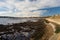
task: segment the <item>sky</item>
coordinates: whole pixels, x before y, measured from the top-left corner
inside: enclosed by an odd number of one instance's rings
[[[20,17],[34,17],[47,16],[58,14],[60,14],[60,0],[0,0],[0,16],[7,16]]]

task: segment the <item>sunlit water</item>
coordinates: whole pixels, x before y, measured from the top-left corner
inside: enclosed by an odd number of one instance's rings
[[[28,21],[28,20],[36,22],[34,21],[38,21],[37,20],[36,18],[0,18],[0,24],[4,24],[5,25],[15,23],[19,23]]]

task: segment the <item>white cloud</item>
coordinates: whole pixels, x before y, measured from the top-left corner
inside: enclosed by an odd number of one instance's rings
[[[38,6],[40,5],[40,7],[53,7],[60,6],[60,4],[56,2],[59,2],[56,0],[41,0]]]
[[[4,3],[0,2],[0,6],[3,6],[7,4]]]
[[[60,6],[60,2],[57,2],[60,0],[56,1],[58,0],[38,0],[35,2],[31,2],[27,1],[23,2],[19,2],[15,3],[16,6],[19,10],[19,8],[23,10],[25,9],[29,10],[33,10],[41,8],[39,9],[43,8],[48,7],[51,7]]]
[[[23,11],[24,14],[25,13],[26,14],[24,11],[28,11],[29,13],[28,12],[26,16],[28,15],[30,15],[30,13],[31,13],[31,15],[33,15],[33,16],[37,16],[37,15],[39,16],[42,15],[46,10],[42,12],[40,11],[40,12],[37,12],[38,11],[32,12],[32,13],[30,12],[31,10],[37,10],[37,9],[47,8],[48,7],[49,8],[49,7],[57,7],[60,6],[60,2],[58,2],[59,0],[58,1],[57,0],[37,0],[37,2],[29,2],[29,1],[25,1],[25,2],[18,2],[14,4],[16,5],[16,8],[17,8]],[[35,15],[35,13],[37,14]],[[23,14],[23,15],[25,15]],[[39,14],[41,14],[39,15]],[[34,15],[33,14],[34,14]]]
[[[1,14],[0,15],[3,16],[8,16],[19,17],[38,17],[44,13],[45,12],[47,11],[45,9],[44,11],[40,11],[30,12],[26,11],[22,12],[12,13],[12,11],[7,11],[9,12],[5,11],[7,12],[0,12]]]
[[[60,6],[60,0],[38,0],[35,2],[31,2],[28,0],[23,1],[21,2],[17,2],[14,0],[7,0],[6,3],[4,3],[0,2],[0,6],[5,6],[10,9],[8,11],[7,13],[1,13],[0,11],[1,16],[2,15],[15,16],[20,17],[18,16],[22,17],[26,17],[35,16],[39,16],[43,14],[45,11],[46,13],[46,10],[42,11],[37,11],[31,12],[31,10],[35,10],[45,8],[49,7],[47,8],[51,7],[55,7]],[[16,13],[12,12],[12,11],[14,7],[16,12],[16,10],[17,8],[19,11],[23,11],[21,12],[17,12]]]
[[[18,17],[37,17],[41,16],[45,11],[46,13],[46,10],[42,11],[41,9],[41,11],[29,12],[30,11],[19,12],[15,15]]]

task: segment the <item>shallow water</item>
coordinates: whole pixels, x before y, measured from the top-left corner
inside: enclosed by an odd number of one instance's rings
[[[0,18],[0,24],[4,24],[5,25],[15,23],[19,23],[29,21],[27,20],[33,21],[34,21],[34,22],[38,20],[35,18],[36,19],[32,18]]]

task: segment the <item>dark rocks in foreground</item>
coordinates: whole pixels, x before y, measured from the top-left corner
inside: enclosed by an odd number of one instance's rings
[[[54,32],[52,28],[50,25],[48,25],[48,22],[45,19],[39,19],[38,21],[35,22],[33,22],[29,20],[30,21],[24,22],[24,23],[16,23],[16,24],[12,24],[12,25],[0,25],[0,32],[13,32],[17,30],[17,31],[24,31],[24,32],[29,32],[33,30],[35,30],[35,32],[33,32],[33,34],[31,35],[31,39],[33,39],[33,40],[48,40],[54,34]],[[14,29],[14,31],[12,29]],[[46,23],[45,23],[46,22]],[[46,23],[47,23],[47,24]]]

